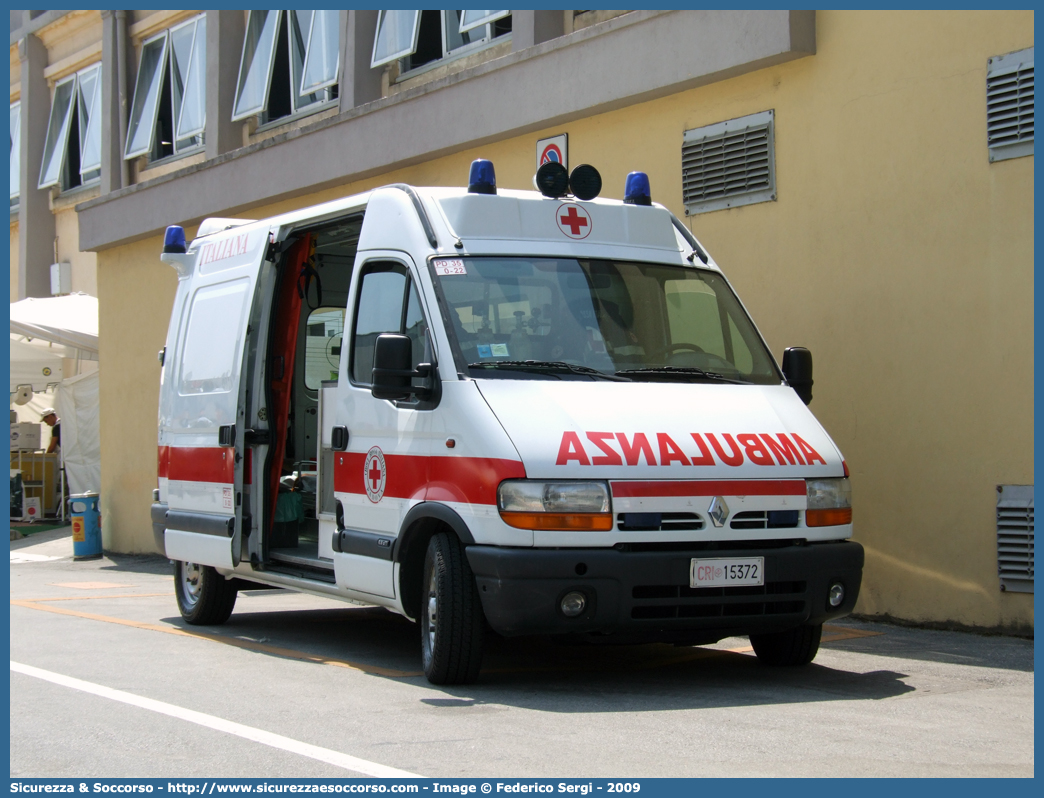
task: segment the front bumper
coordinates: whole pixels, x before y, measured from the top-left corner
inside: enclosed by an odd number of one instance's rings
[[[806,623],[821,623],[850,613],[858,596],[864,557],[862,546],[850,540],[824,543],[752,546],[749,542],[741,546],[683,551],[622,551],[615,549],[524,549],[474,545],[466,549],[487,620],[495,631],[506,636],[530,634],[581,634],[606,637],[623,642],[659,641],[705,643],[736,635],[781,631]],[[765,584],[761,587],[689,589],[689,570],[692,557],[755,557],[765,557]],[[588,599],[586,611],[577,618],[566,618],[558,609],[560,598],[573,589],[583,591]],[[846,597],[838,608],[828,607],[827,596],[831,583],[843,582]]]

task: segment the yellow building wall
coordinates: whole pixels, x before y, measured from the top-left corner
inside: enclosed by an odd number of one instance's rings
[[[176,271],[159,260],[163,236],[98,253],[99,343],[99,429],[102,461],[100,508],[103,519],[103,547],[108,550],[133,553],[155,552],[150,521],[151,491],[157,487],[157,425],[160,369],[156,353],[163,347],[177,284]]]
[[[19,297],[19,226],[17,221],[13,221],[10,225],[10,302],[18,301]]]
[[[688,222],[733,283],[778,358],[786,346],[807,345],[814,353],[816,383],[812,408],[844,453],[852,473],[856,538],[867,550],[859,613],[914,621],[1017,630],[1033,628],[1032,595],[1001,593],[996,568],[995,485],[1033,483],[1033,157],[989,164],[986,144],[985,81],[987,58],[1033,46],[1033,12],[817,12],[817,55],[650,102],[490,145],[309,196],[254,209],[244,217],[261,218],[395,181],[423,185],[462,185],[474,157],[493,159],[501,188],[532,188],[537,138],[568,131],[570,164],[593,163],[602,172],[605,197],[620,198],[628,171],[648,171],[655,199],[685,219],[681,196],[681,145],[685,130],[773,108],[778,201],[698,215]],[[124,308],[128,314],[106,312],[101,322],[102,364],[103,510],[108,509],[106,545],[125,551],[152,550],[148,502],[156,471],[157,350],[163,345],[175,283],[172,270],[157,261],[162,241],[158,238],[98,254],[101,307]],[[131,415],[125,399],[131,389],[140,398]]]
[[[81,252],[78,247],[79,237],[78,220],[74,207],[69,207],[54,212],[57,240],[57,250],[58,262],[69,262],[71,266],[72,278],[71,291],[97,295],[97,255],[92,252]]]

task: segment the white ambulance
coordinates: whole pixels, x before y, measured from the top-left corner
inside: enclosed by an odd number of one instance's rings
[[[811,413],[811,357],[806,349],[787,349],[781,370],[718,266],[676,217],[652,201],[645,174],[630,174],[624,202],[597,199],[602,181],[593,167],[542,166],[535,179],[539,192],[497,190],[492,163],[475,161],[468,189],[386,187],[262,221],[208,219],[189,246],[180,227],[168,228],[162,259],[177,269],[179,281],[162,363],[159,421],[159,481],[151,511],[156,544],[173,562],[178,605],[189,624],[220,624],[229,618],[239,589],[273,586],[387,608],[419,622],[423,671],[434,684],[467,683],[479,677],[484,635],[553,635],[606,643],[704,644],[748,634],[758,658],[769,665],[805,665],[816,655],[823,623],[852,611],[860,585],[864,550],[853,540],[848,470],[840,452]]]

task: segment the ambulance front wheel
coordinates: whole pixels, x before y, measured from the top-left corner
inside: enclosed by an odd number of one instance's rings
[[[801,666],[809,664],[817,654],[821,638],[822,624],[806,624],[785,632],[777,633],[750,634],[750,642],[759,661],[770,666]]]
[[[218,625],[224,623],[232,613],[237,597],[237,589],[233,581],[227,580],[212,567],[179,561],[174,564],[175,591],[180,613],[187,623],[195,625]]]
[[[425,676],[433,684],[467,684],[477,680],[481,664],[484,628],[484,618],[474,576],[468,563],[463,546],[454,534],[442,532],[432,537],[425,556],[421,597],[420,626],[423,668]]]

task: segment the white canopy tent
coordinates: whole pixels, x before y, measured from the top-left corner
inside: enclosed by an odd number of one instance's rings
[[[34,391],[43,391],[49,385],[60,383],[63,378],[62,359],[98,360],[98,298],[80,293],[52,298],[28,298],[10,305],[11,365],[11,393],[20,385],[31,385]]]
[[[20,386],[30,386],[34,394],[55,389],[54,404],[62,420],[62,455],[71,494],[100,490],[100,456],[98,414],[98,376],[96,371],[78,375],[80,362],[98,359],[98,298],[79,293],[55,298],[30,298],[10,304],[10,390],[13,397]],[[70,359],[76,360],[78,367],[66,376],[64,365]],[[27,407],[40,411],[34,398]]]

